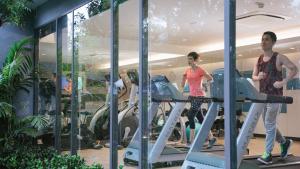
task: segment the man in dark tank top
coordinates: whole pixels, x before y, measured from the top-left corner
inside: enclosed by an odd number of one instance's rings
[[[268,31],[263,33],[261,44],[263,54],[259,57],[257,62],[254,66],[252,77],[253,81],[259,81],[259,91],[266,94],[273,95],[283,95],[283,86],[297,74],[298,70],[296,66],[289,60],[287,56],[281,54],[273,51],[272,49],[276,42],[277,38],[275,33]],[[281,104],[277,103],[269,103],[265,105],[265,107],[262,116],[265,128],[266,133],[265,146],[265,151],[262,156],[257,159],[264,164],[268,164],[272,163],[272,152],[274,145],[275,140],[280,143],[281,158],[286,158],[288,154],[288,151],[292,144],[292,140],[284,138],[278,129],[276,128],[277,116],[281,109]],[[286,78],[283,78],[282,71],[284,65],[289,71],[289,72]]]

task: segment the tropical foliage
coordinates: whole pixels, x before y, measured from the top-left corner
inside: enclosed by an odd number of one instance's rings
[[[32,38],[26,38],[16,43],[11,47],[0,72],[0,127],[1,128],[0,135],[0,169],[30,169],[34,168],[41,169],[60,169],[64,168],[66,169],[70,168],[85,169],[103,169],[102,165],[98,164],[94,164],[91,166],[86,165],[85,160],[77,156],[65,155],[61,155],[56,151],[50,148],[37,145],[35,139],[32,139],[35,137],[48,126],[48,119],[44,116],[39,115],[37,116],[28,116],[23,118],[17,117],[15,108],[12,106],[13,98],[18,90],[24,90],[29,92],[29,89],[32,85],[32,74],[33,66],[30,46],[32,42]]]
[[[0,0],[0,27],[5,23],[13,23],[17,25],[18,26],[24,26],[25,22],[30,18],[32,13],[30,8],[28,6],[31,2],[32,4],[32,0]]]
[[[104,169],[100,164],[94,164],[91,166],[87,166],[84,160],[78,156],[74,155],[75,156],[67,155],[61,155],[53,149],[39,146],[33,146],[26,144],[15,146],[15,150],[9,150],[4,152],[0,154],[0,168],[3,169]]]
[[[16,94],[18,90],[24,90],[29,92],[29,89],[32,85],[32,72],[33,66],[31,54],[31,50],[30,46],[32,42],[32,38],[26,38],[12,45],[5,60],[2,68],[0,72],[0,125],[1,129],[0,136],[0,152],[3,149],[11,149],[17,144],[28,141],[28,138],[37,136],[38,132],[44,128],[48,125],[48,121],[46,117],[42,116],[29,116],[24,118],[20,118],[16,116],[16,111],[13,106],[13,98]]]

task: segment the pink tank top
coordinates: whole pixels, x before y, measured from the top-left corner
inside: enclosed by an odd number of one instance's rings
[[[205,92],[203,91],[202,86],[203,77],[205,73],[205,72],[202,68],[198,67],[194,70],[191,68],[186,69],[185,73],[184,74],[187,78],[187,79],[189,86],[190,92],[190,96],[205,96]]]

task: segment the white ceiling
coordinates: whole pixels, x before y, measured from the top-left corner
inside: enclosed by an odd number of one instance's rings
[[[209,63],[223,60],[224,24],[223,20],[224,18],[223,0],[203,0],[199,1],[191,0],[149,0],[149,44],[150,60],[164,60],[150,62],[158,64],[152,68],[161,68],[167,65],[173,65],[184,66],[186,63],[184,55],[193,50],[201,53],[202,57],[203,63]],[[287,20],[276,19],[260,15],[237,21],[236,32],[238,51],[244,57],[258,57],[253,53],[261,53],[259,44],[262,32],[269,30],[274,31],[278,36],[279,41],[275,49],[281,52],[285,52],[290,48],[294,48],[299,52],[300,36],[300,0],[239,0],[236,5],[237,9],[237,16],[244,15],[250,13],[267,13],[282,16]],[[98,68],[103,68],[109,64],[110,32],[110,10],[89,18],[77,26],[78,30],[85,33],[79,37],[79,54],[80,62],[93,65]],[[130,0],[120,5],[119,13],[119,34],[120,62],[128,65],[132,65],[136,63],[138,58],[138,0]],[[53,37],[45,37],[45,40],[41,44],[40,51],[46,56],[44,61],[53,61],[55,45],[50,51],[45,45],[54,41],[54,35],[48,35]],[[65,56],[71,55],[68,38],[65,38],[63,50],[64,49]],[[86,5],[74,12],[86,13]],[[256,1],[264,3],[264,7],[260,8],[256,5]],[[70,36],[69,29],[65,29],[65,37]]]

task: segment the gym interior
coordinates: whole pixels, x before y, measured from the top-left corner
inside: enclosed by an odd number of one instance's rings
[[[41,26],[35,30],[35,36],[37,40],[35,47],[35,67],[38,72],[39,80],[35,82],[34,91],[34,114],[48,115],[50,121],[48,130],[38,139],[39,143],[57,148],[63,153],[77,154],[84,158],[89,164],[100,163],[106,168],[110,168],[110,105],[110,84],[112,68],[111,59],[112,46],[111,37],[112,33],[111,10],[97,1],[91,1],[50,22]],[[189,91],[188,86],[182,87],[181,83],[184,72],[188,68],[187,53],[194,51],[200,54],[197,64],[213,76],[216,71],[224,68],[224,42],[225,32],[224,23],[226,19],[224,15],[225,1],[217,0],[203,0],[199,1],[189,0],[148,0],[148,63],[149,84],[148,91],[148,107],[157,103],[155,113],[151,116],[152,108],[148,110],[150,122],[148,140],[149,145],[148,154],[149,164],[157,168],[181,168],[190,148],[186,144],[189,132],[186,114],[190,107],[188,100],[184,102],[168,101],[162,99],[160,103],[151,99],[155,84],[152,80],[156,77],[161,77],[180,95],[187,98]],[[247,78],[252,78],[253,68],[263,51],[261,47],[262,34],[266,31],[272,31],[276,33],[278,39],[273,50],[287,56],[300,70],[300,0],[274,0],[268,1],[238,0],[236,4],[236,61],[236,68],[241,76]],[[138,151],[129,151],[135,137],[135,133],[139,126],[139,77],[140,72],[139,53],[140,49],[139,42],[139,20],[141,7],[138,0],[122,0],[118,7],[118,59],[118,79],[115,83],[118,93],[118,122],[117,140],[118,144],[118,158],[117,165],[121,168],[138,168],[139,156]],[[299,73],[283,86],[283,95],[294,98],[292,103],[283,103],[277,121],[277,126],[284,136],[293,140],[293,144],[289,152],[292,159],[300,155],[300,132],[298,122],[300,115],[298,111],[298,106],[300,98],[300,77]],[[263,154],[265,145],[265,128],[261,117],[260,117],[244,154],[245,158],[251,156],[259,156]],[[211,131],[217,141],[209,153],[216,151],[220,152],[224,151],[224,122],[225,116],[222,102],[217,107],[217,114],[216,119],[212,125]],[[237,132],[241,131],[242,125],[245,121],[253,103],[249,102],[236,103],[239,112],[236,116],[241,125],[237,126]],[[168,146],[178,148],[182,152],[186,152],[176,157],[167,153],[178,153],[173,148],[168,151],[152,152],[157,142],[163,145],[163,149]],[[207,98],[212,97],[213,89],[210,82],[204,80],[202,86]],[[203,101],[202,112],[208,112],[212,101]],[[168,119],[175,110],[182,112],[176,116],[177,120],[168,123]],[[275,143],[273,154],[281,153],[279,144]],[[288,76],[289,68],[283,67],[283,77]],[[274,165],[285,163],[273,159]],[[164,127],[173,129],[169,132],[164,132]],[[163,139],[162,133],[167,133],[168,139]],[[183,104],[182,109],[176,108],[177,104]],[[258,82],[254,82],[254,86],[258,90]],[[125,158],[135,153],[135,157]],[[201,124],[195,128],[200,130]],[[292,165],[284,168],[296,167]]]

